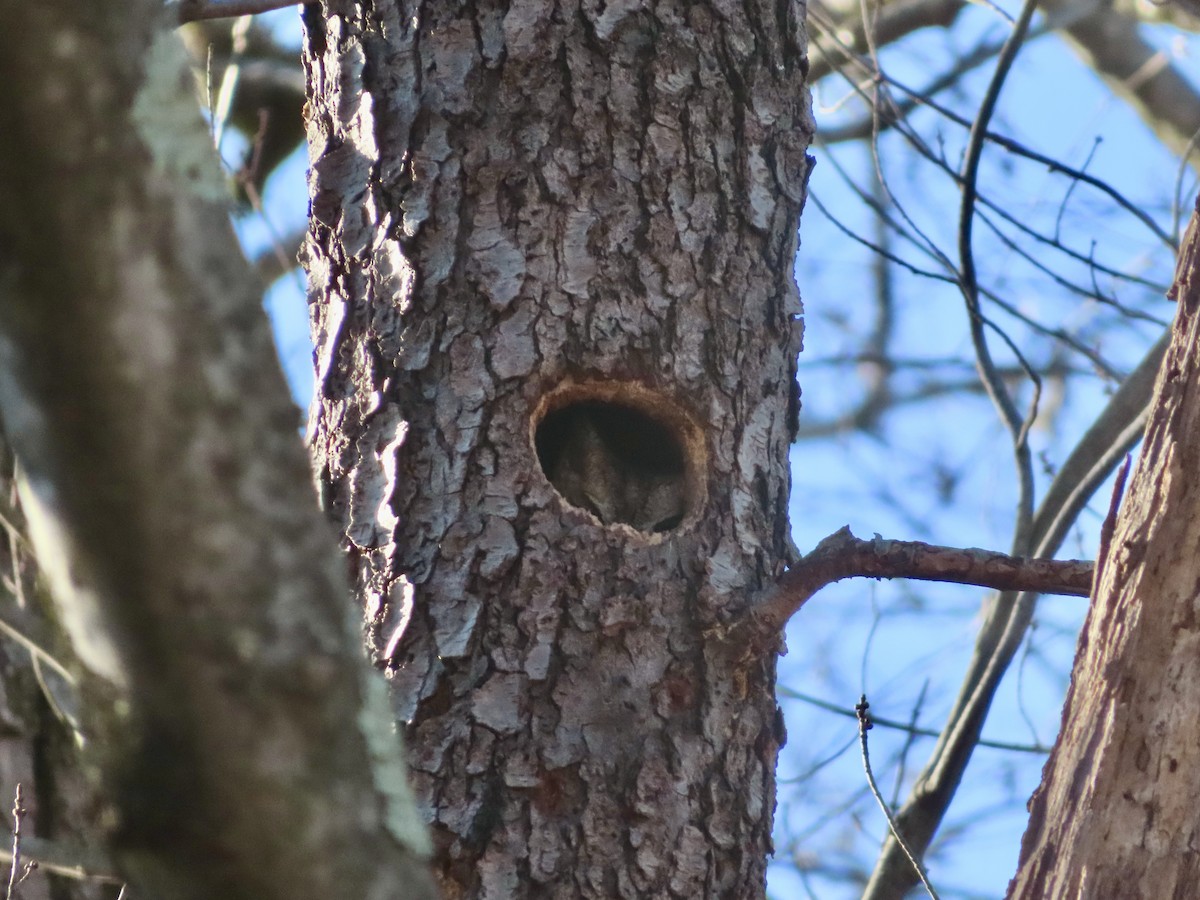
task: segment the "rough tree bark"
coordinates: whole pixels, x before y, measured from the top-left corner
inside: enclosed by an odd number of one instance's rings
[[[1194,896],[1200,873],[1196,772],[1200,769],[1200,555],[1200,495],[1195,488],[1200,466],[1200,212],[1196,212],[1183,242],[1172,296],[1179,302],[1171,342],[1159,376],[1143,450],[1110,540],[1102,551],[1090,611],[1080,638],[1060,735],[1030,806],[1030,822],[1023,841],[1019,871],[1009,887],[1009,897],[1165,898]]]
[[[98,822],[78,823],[104,838],[135,896],[161,898],[394,897],[400,883],[410,897],[431,884],[421,857],[423,835],[406,793],[383,682],[363,664],[336,545],[311,496],[308,466],[256,286],[230,228],[228,195],[195,102],[183,52],[159,0],[113,0],[82,5],[0,2],[0,77],[12,92],[0,112],[0,412],[21,466],[21,496],[34,548],[78,657],[89,761],[104,803]]]
[[[446,896],[753,897],[763,893],[782,728],[773,696],[774,652],[746,654],[720,640],[721,627],[778,574],[787,554],[788,449],[797,405],[793,384],[801,332],[793,266],[812,135],[801,2],[448,3],[329,0],[306,10],[312,222],[307,252],[319,378],[311,436],[330,513],[342,527],[365,609],[369,649],[391,675],[397,717],[407,721],[414,780],[432,826],[439,877]],[[574,452],[615,420],[654,440],[607,461],[607,475],[561,474]],[[662,474],[677,489],[675,514],[643,521],[630,508],[631,486],[657,492]]]

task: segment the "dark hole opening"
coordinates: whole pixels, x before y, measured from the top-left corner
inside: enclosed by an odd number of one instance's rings
[[[585,509],[606,524],[622,523],[647,532],[664,532],[676,528],[688,513],[684,448],[674,430],[637,408],[615,403],[591,400],[568,405],[548,413],[536,429],[535,442],[538,459],[548,479],[569,504]]]

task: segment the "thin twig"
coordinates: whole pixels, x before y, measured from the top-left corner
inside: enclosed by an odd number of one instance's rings
[[[36,862],[39,870],[74,880],[116,885],[122,884],[124,880],[115,873],[116,867],[114,862],[95,849],[63,845],[34,835],[22,834],[20,838],[20,858]],[[7,849],[0,849],[0,862],[12,862],[12,852]],[[5,830],[0,830],[0,842],[6,838]]]
[[[986,140],[1016,155],[1045,166],[1052,172],[1061,173],[1091,186],[1108,196],[1119,206],[1135,217],[1174,252],[1178,250],[1178,242],[1173,236],[1178,229],[1172,228],[1170,233],[1162,229],[1147,212],[1128,199],[1108,182],[1070,166],[1057,159],[1038,152],[1011,137],[988,131],[985,135]],[[846,45],[836,39],[836,29],[831,26],[830,37],[866,75],[872,81],[879,80],[900,90],[917,102],[924,105],[941,116],[965,128],[971,128],[972,122],[935,100],[929,94],[910,87],[886,72],[875,72]],[[918,137],[906,128],[898,128],[899,132],[921,155],[934,162],[941,162]],[[865,102],[871,102],[864,89],[847,74],[838,70]],[[1062,28],[1067,22],[1055,22],[1053,27]],[[1031,35],[1040,35],[1044,29],[1036,29]],[[899,120],[891,124],[900,126]]]
[[[957,86],[961,83],[963,76],[993,59],[1002,48],[1004,42],[986,38],[975,47],[958,56],[950,67],[919,90],[900,101],[888,95],[888,108],[881,111],[880,117],[873,114],[841,126],[834,126],[822,129],[822,140],[829,145],[865,139],[873,135],[872,127],[890,128],[925,103],[925,99]],[[891,78],[881,71],[879,79],[888,84],[892,83]],[[1044,25],[1034,36],[1050,33]]]
[[[1059,160],[1036,151],[1013,138],[989,131],[985,135],[987,140],[1015,155],[1046,166],[1050,171],[1065,174],[1075,180],[1088,184],[1107,196],[1137,219],[1156,237],[1174,251],[1178,249],[1178,241],[1161,228],[1148,213],[1104,180],[1067,165]],[[943,117],[964,127],[968,127],[971,123],[948,107],[940,104],[930,98],[923,98],[922,102]],[[888,77],[889,83],[907,93],[911,90],[895,79]]]
[[[949,275],[919,268],[895,254],[890,254],[868,239],[856,234],[832,215],[820,202],[816,192],[810,193],[809,198],[832,223],[852,239],[876,253],[883,253],[890,260],[904,267],[913,274],[960,286],[960,275],[951,261],[939,249],[927,247],[928,238],[920,233],[920,241],[896,221],[866,192],[850,178],[838,161],[836,155],[831,154],[825,158],[834,168],[860,200],[886,221],[901,239],[905,240],[919,251],[940,264]],[[1049,327],[1035,320],[995,293],[980,285],[978,291],[980,296],[990,301],[1033,330],[1061,342],[1086,358],[1107,377],[1116,378],[1111,366],[1094,351],[1060,328]],[[979,202],[1004,217],[998,206],[980,196]],[[959,178],[944,162],[933,157],[927,157],[953,176]],[[983,324],[994,330],[1004,339],[1004,332],[984,316]],[[1028,367],[1023,368],[1029,376]],[[817,146],[821,145],[818,137]]]
[[[1032,465],[1026,438],[1036,412],[1036,396],[1040,387],[1035,377],[1035,401],[1028,415],[1022,419],[1007,388],[999,378],[988,347],[980,304],[972,237],[977,191],[977,177],[990,121],[998,102],[1001,90],[1023,43],[1037,5],[1037,0],[1025,0],[1016,22],[998,58],[995,70],[969,134],[961,178],[961,199],[958,235],[960,286],[968,310],[971,335],[981,380],[1012,436],[1019,483],[1019,496],[1013,550],[1018,553],[1026,552],[1033,511],[1033,482]]]
[[[241,64],[247,48],[249,30],[253,20],[252,15],[244,15],[235,21],[231,29],[231,51],[224,70],[216,97],[216,103],[211,109],[215,147],[220,155],[224,131],[232,109],[233,101],[241,75]]]
[[[31,655],[35,662],[39,660],[47,664],[70,685],[75,686],[77,681],[74,675],[48,651],[24,634],[21,630],[0,616],[0,635],[6,636],[26,649]]]
[[[868,703],[864,694],[855,708],[859,727],[858,731],[862,758],[865,772],[869,787],[887,821],[891,835],[904,852],[930,897],[937,900],[938,896],[928,879],[921,864],[910,850],[900,834],[892,815],[877,786],[870,766],[867,732],[872,726]]]
[[[854,716],[852,712],[848,711],[842,706],[795,690],[779,684],[776,689],[780,696],[799,701],[842,716]],[[1026,744],[980,739],[977,745],[997,750],[1033,754],[1046,756],[1052,748],[1039,744]],[[939,738],[941,730],[917,727],[893,719],[873,716],[872,720],[875,725],[889,729],[900,731],[919,737]]]
[[[914,703],[909,719],[908,726],[905,730],[905,739],[899,752],[895,770],[894,784],[889,809],[898,808],[900,801],[899,793],[906,779],[906,773],[909,754],[916,742],[916,733],[917,725],[929,688],[929,679],[925,679]]]
[[[1056,241],[1061,235],[1062,223],[1070,198],[1079,182],[1073,180],[1070,184],[1061,201],[1056,216],[1054,234]],[[1092,147],[1084,161],[1081,171],[1085,171],[1092,161],[1102,141],[1099,136],[1094,136]]]
[[[15,789],[13,806],[12,810],[13,822],[12,859],[6,893],[6,900],[13,900],[21,867],[21,823],[26,811],[22,801],[22,785],[18,782]]]
[[[1104,270],[1109,268],[1040,234],[1016,221],[1008,222],[1019,231],[1038,241],[1046,243],[1058,251],[1088,266],[1092,279],[1091,289],[1084,287],[1057,273],[1033,254],[1023,248],[983,211],[979,211],[978,216],[1003,245],[1015,253],[1033,268],[1043,273],[1054,283],[1073,293],[1117,310],[1124,318],[1149,322],[1165,329],[1169,323],[1164,319],[1142,311],[1128,308],[1115,299],[1100,292],[1094,274],[1099,270],[1112,277],[1126,278],[1124,273]],[[1003,212],[997,211],[1002,219],[1009,219]]]

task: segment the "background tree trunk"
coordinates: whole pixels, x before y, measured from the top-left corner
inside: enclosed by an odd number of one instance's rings
[[[78,660],[89,780],[102,784],[103,815],[77,826],[107,847],[136,896],[166,900],[347,896],[433,895],[423,857],[429,848],[407,791],[382,680],[362,662],[337,549],[308,489],[309,469],[257,289],[230,226],[228,193],[195,101],[183,51],[158,0],[110,0],[81,7],[73,3],[2,4],[0,77],[15,92],[0,118],[0,416],[21,466],[20,493],[33,547]],[[66,784],[36,786],[61,799]]]
[[[1069,897],[1108,898],[1193,896],[1200,877],[1195,789],[1200,762],[1200,557],[1200,494],[1196,490],[1200,459],[1200,212],[1194,214],[1181,250],[1172,296],[1179,302],[1170,346],[1160,372],[1143,450],[1096,579],[1092,605],[1080,639],[1060,735],[1033,800],[1018,873],[1009,887],[1009,897]]]
[[[776,753],[784,735],[773,698],[774,654],[750,657],[720,641],[720,627],[776,576],[787,555],[788,449],[797,407],[793,378],[801,331],[792,272],[811,132],[802,3],[558,4],[543,0],[493,6],[334,1],[306,10],[312,210],[308,257],[319,375],[312,436],[329,510],[343,528],[366,614],[369,648],[391,674],[397,714],[409,727],[415,784],[431,819],[442,886],[447,896],[760,896],[770,843]],[[675,451],[673,516],[631,508],[661,487],[658,445]],[[570,462],[588,457],[583,446],[604,448],[605,474]],[[619,453],[609,443],[608,424],[634,442]]]

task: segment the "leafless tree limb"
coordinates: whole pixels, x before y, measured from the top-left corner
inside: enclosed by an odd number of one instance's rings
[[[879,807],[887,821],[890,833],[905,854],[915,874],[932,900],[938,900],[938,894],[929,881],[922,862],[908,847],[898,829],[894,817],[879,791],[870,762],[867,733],[873,726],[866,697],[862,695],[855,709],[857,720],[861,757],[869,788]]]
[[[1096,2],[1086,7],[1089,11],[1063,28],[1063,34],[1085,63],[1104,79],[1117,95],[1130,104],[1144,121],[1173,152],[1187,157],[1194,168],[1200,167],[1200,155],[1190,143],[1200,128],[1200,94],[1165,54],[1155,48],[1141,35],[1139,21],[1114,9],[1109,3]],[[1075,0],[1048,0],[1043,6],[1050,15],[1069,5],[1079,5]]]
[[[1039,377],[1029,368],[1029,374],[1034,386],[1034,396],[1028,415],[1021,417],[1008,389],[998,375],[987,343],[984,317],[981,312],[972,238],[977,192],[977,176],[990,121],[1004,83],[1027,34],[1038,0],[1025,0],[1015,25],[998,58],[995,70],[970,133],[960,181],[962,193],[959,221],[958,245],[960,262],[960,288],[967,306],[971,337],[981,381],[1011,435],[1019,488],[1013,549],[1014,553],[1022,554],[1028,551],[1028,533],[1033,514],[1034,492],[1032,462],[1027,440],[1029,430],[1036,416],[1041,387]],[[1009,341],[1010,348],[1020,360],[1021,355]]]
[[[1200,95],[1169,57],[1151,45],[1140,33],[1141,20],[1154,17],[1133,15],[1130,6],[1090,0],[1051,0],[1041,5],[1049,26],[1059,31],[1080,57],[1124,99],[1173,152],[1188,159],[1194,167],[1200,167],[1200,155],[1192,141],[1200,129]],[[857,8],[842,11],[833,6],[813,4],[809,9],[819,56],[813,60],[809,75],[813,83],[866,53],[871,45],[886,46],[923,27],[948,26],[968,4],[958,0],[910,0],[885,4],[875,17],[870,38]],[[1190,19],[1180,27],[1196,28],[1197,19]]]
[[[889,540],[878,537],[869,541],[856,538],[846,526],[819,542],[815,549],[789,568],[752,608],[751,616],[766,632],[778,631],[819,589],[849,577],[900,578],[978,585],[1002,590],[1027,590],[1045,593],[1087,596],[1090,590],[1094,564],[1089,561],[1072,560],[1030,559],[975,548],[961,549],[931,545],[922,542]]]
[[[814,26],[815,42],[821,51],[821,58],[812,60],[809,76],[810,82],[815,82],[829,74],[854,55],[867,52],[869,43],[867,35],[857,3],[853,4],[853,11],[846,15],[822,2],[813,2],[809,7],[810,20]],[[883,6],[874,20],[871,40],[878,46],[887,45],[919,29],[933,26],[948,27],[968,4],[961,0],[899,0]],[[824,41],[836,33],[837,39],[835,45],[827,46]]]
[[[780,695],[812,705],[837,715],[852,718],[856,717],[853,710],[781,685],[777,690]],[[918,727],[909,722],[903,722],[885,717],[873,715],[872,720],[875,725],[885,728],[904,732],[915,736],[936,738],[942,733],[937,730]],[[1045,755],[1052,749],[1048,746],[981,739],[977,745],[1008,751]]]
[[[809,200],[844,234],[913,274],[943,282],[958,285],[961,277],[957,269],[941,250],[926,237],[912,234],[907,229],[907,222],[898,220],[869,193],[865,191],[851,179],[833,156],[828,161],[855,194],[892,228],[897,235],[942,268],[943,272],[918,266],[874,241],[856,233],[844,225],[822,201],[816,190],[809,194]],[[1119,374],[1094,350],[1060,327],[1050,327],[1033,318],[982,283],[976,286],[980,295],[1035,331],[1062,343],[1084,357],[1108,378],[1119,381]],[[980,202],[994,210],[1000,210],[999,205],[980,197]],[[933,160],[946,171],[950,171],[943,161]],[[1023,354],[1011,348],[1019,360]],[[1028,375],[1028,367],[1022,370]]]
[[[69,846],[33,835],[21,834],[20,839],[21,859],[35,861],[40,871],[79,881],[91,881],[99,883],[118,885],[123,883],[123,879],[116,873],[116,865],[110,858],[95,848]],[[12,847],[14,835],[0,828],[0,862],[12,864],[14,857]]]

